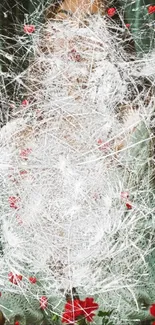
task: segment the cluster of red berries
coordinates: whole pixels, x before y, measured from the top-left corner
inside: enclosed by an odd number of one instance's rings
[[[8,277],[9,281],[15,285],[19,285],[19,282],[22,281],[23,278],[22,275],[15,274],[12,272],[11,271],[8,275]],[[48,300],[46,296],[41,296],[43,297],[40,297],[39,301],[40,305],[40,309],[44,310],[45,309],[47,308],[48,304]],[[36,277],[29,277],[29,282],[33,284],[35,284],[37,281]],[[19,325],[19,323],[17,320],[14,325]]]
[[[19,282],[20,280],[21,282],[23,278],[22,275],[14,274],[13,272],[9,272],[8,277],[9,281],[12,283],[17,285]],[[35,284],[37,281],[36,277],[29,277],[29,279],[30,283]]]

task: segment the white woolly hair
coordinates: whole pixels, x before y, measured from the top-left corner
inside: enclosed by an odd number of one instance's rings
[[[148,77],[151,85],[155,73],[154,54],[145,56],[141,59],[131,60],[131,55],[124,50],[121,36],[124,31],[131,37],[125,26],[119,28],[112,20],[97,15],[88,18],[83,22],[73,18],[62,22],[48,21],[45,25],[37,24],[34,34],[17,36],[19,45],[26,48],[27,54],[33,50],[34,55],[28,68],[21,73],[9,72],[10,82],[16,82],[23,90],[18,99],[12,103],[12,119],[2,129],[0,135],[1,156],[0,160],[1,206],[1,239],[3,254],[0,259],[0,284],[6,291],[22,293],[29,297],[32,290],[28,280],[29,276],[36,276],[48,296],[53,295],[61,296],[61,288],[65,291],[75,287],[82,298],[91,295],[99,301],[101,309],[115,309],[123,314],[125,320],[127,311],[126,300],[133,298],[136,303],[135,288],[143,283],[147,275],[145,259],[151,249],[151,243],[147,242],[146,234],[151,233],[153,211],[149,204],[152,191],[150,187],[151,169],[149,144],[152,136],[148,129],[150,118],[154,103],[152,99],[147,100],[151,90],[144,87],[140,93],[138,87],[139,80]],[[11,272],[23,275],[23,280],[17,285],[10,284],[7,273]],[[9,197],[16,197],[15,207],[10,207]],[[35,17],[44,8],[40,7],[31,18],[32,24]],[[114,322],[121,325],[121,320],[116,317]],[[28,101],[22,103],[23,98]]]

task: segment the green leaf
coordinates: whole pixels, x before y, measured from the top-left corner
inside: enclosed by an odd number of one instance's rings
[[[100,311],[98,313],[99,318],[100,317],[104,317],[106,312]]]
[[[55,314],[52,316],[52,321],[58,321],[59,320],[59,316]]]
[[[102,324],[103,325],[104,325],[108,324],[109,320],[110,319],[104,318],[103,317]]]
[[[113,310],[109,311],[99,311],[98,314],[99,317],[103,317],[108,316],[108,317],[112,314]]]

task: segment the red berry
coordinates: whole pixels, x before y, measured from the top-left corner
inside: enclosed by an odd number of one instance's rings
[[[130,28],[130,24],[128,22],[126,25],[126,28]]]
[[[112,7],[113,8],[109,8],[107,11],[107,13],[109,17],[113,17],[116,13],[116,8]]]
[[[17,321],[13,324],[16,325],[20,325],[19,321]]]
[[[128,210],[132,209],[132,205],[130,203],[126,203],[126,206]]]
[[[29,104],[28,99],[27,101],[26,99],[22,101],[22,106],[27,106]]]
[[[26,34],[30,34],[34,32],[35,30],[35,26],[33,25],[25,25],[23,29]]]
[[[150,314],[155,317],[155,304],[152,304],[150,308]]]
[[[97,143],[100,144],[104,143],[103,142],[102,139],[98,139]]]
[[[155,13],[155,5],[153,6],[149,6],[148,9],[148,13],[151,14]]]
[[[37,281],[38,280],[34,277],[29,277],[29,281],[33,284],[35,284]]]
[[[39,301],[40,301],[40,308],[43,310],[47,308],[48,304],[48,300],[46,296],[42,296]]]
[[[22,275],[13,274],[11,271],[8,275],[9,281],[14,284],[17,285],[19,281],[23,280],[22,279]]]
[[[17,280],[21,280],[20,281],[22,280],[22,275],[17,275]]]

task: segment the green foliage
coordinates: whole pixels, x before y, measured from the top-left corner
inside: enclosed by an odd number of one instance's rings
[[[113,323],[110,319],[111,313],[112,315],[113,310],[108,310],[110,311],[99,311],[98,314],[99,317],[102,317],[102,325],[113,325]]]
[[[51,314],[52,312],[48,308],[46,313],[40,309],[40,307],[39,300],[34,297],[34,299],[32,296],[28,297],[24,296],[22,291],[19,293],[15,293],[15,294],[10,292],[8,293],[3,292],[1,297],[0,300],[0,309],[2,312],[6,320],[6,325],[8,324],[10,325],[14,325],[15,321],[19,321],[21,325],[25,325],[29,324],[40,325],[44,323],[45,325],[51,323]]]
[[[148,12],[148,8],[149,6],[154,4],[153,1],[147,0],[139,0],[133,1],[123,0],[119,0],[119,4],[124,12],[125,19],[126,23],[130,23],[130,29],[135,45],[136,50],[138,55],[141,56],[145,53],[147,53],[153,49],[155,45],[155,33],[154,26],[155,18],[155,14],[149,14]]]
[[[52,324],[55,325],[61,324],[61,319],[59,315],[57,314],[53,314],[51,320],[52,320]]]
[[[52,316],[52,321],[56,322],[57,321],[59,320],[59,315],[55,314]]]
[[[134,132],[132,134],[129,147],[127,151],[126,150],[128,165],[128,167],[133,175],[133,179],[134,177],[135,179],[139,185],[145,180],[146,176],[146,175],[150,176],[148,179],[152,179],[150,174],[151,169],[149,165],[149,157],[152,156],[152,151],[150,137],[150,132],[147,126],[144,122],[141,122],[136,128]]]
[[[134,309],[134,306],[131,306],[131,311],[128,315],[129,320],[139,320],[144,322],[145,321],[153,321],[154,317],[150,315],[149,309],[152,304],[155,303],[155,250],[154,250],[147,259],[148,265],[148,275],[146,279],[146,281],[143,286],[137,293],[137,300],[138,308]]]

